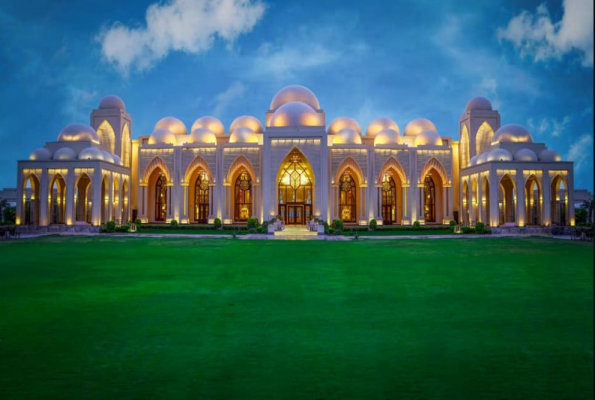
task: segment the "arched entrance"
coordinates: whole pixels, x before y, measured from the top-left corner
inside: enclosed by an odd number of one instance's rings
[[[74,198],[75,206],[75,218],[77,222],[82,222],[91,223],[92,209],[92,200],[93,195],[91,181],[87,174],[82,174],[79,178],[75,186],[76,193]]]
[[[24,224],[28,225],[32,224],[37,225],[39,224],[39,210],[40,212],[39,195],[40,189],[39,184],[39,180],[36,175],[31,174],[27,177],[23,186],[23,192],[24,205],[22,213],[22,219]]]
[[[567,186],[564,180],[560,175],[556,175],[552,181],[551,186],[551,220],[553,224],[564,226],[566,225],[567,217]]]
[[[339,185],[339,218],[348,223],[357,223],[357,184],[356,179],[353,173],[350,169],[347,169],[340,178]]]
[[[538,179],[532,174],[527,181],[525,185],[525,207],[526,211],[527,225],[541,225],[541,188]]]
[[[382,219],[383,225],[391,225],[399,222],[399,217],[397,211],[397,193],[398,195],[397,185],[391,173],[384,173],[382,180]],[[397,181],[401,181],[397,176]]]
[[[286,224],[295,225],[299,225],[306,224],[312,217],[312,205],[314,201],[314,176],[311,167],[303,155],[299,150],[293,149],[281,165],[278,176],[278,214]]]
[[[191,215],[193,222],[204,224],[208,223],[209,210],[210,190],[209,179],[208,175],[204,170],[196,169],[191,179],[194,183],[190,188],[189,198],[190,208],[193,211]]]
[[[56,175],[52,180],[50,186],[50,191],[49,195],[50,197],[49,220],[51,224],[64,224],[65,221],[66,185],[65,181],[61,175]]]
[[[442,181],[437,171],[433,167],[424,178],[423,204],[424,216],[424,220],[426,224],[442,223],[443,219],[442,192],[443,192],[442,185]]]
[[[252,182],[252,177],[246,169],[243,168],[238,171],[237,176],[234,182],[234,222],[243,222],[252,216],[252,208],[253,198],[252,191],[253,187]]]
[[[500,181],[500,187],[498,193],[499,224],[510,223],[516,223],[515,211],[515,207],[516,199],[514,195],[515,186],[512,180],[508,175],[504,175]]]
[[[159,167],[155,167],[151,173],[148,180],[148,210],[147,215],[150,222],[165,222],[167,218],[168,204],[169,199],[168,192],[168,182],[165,172]]]

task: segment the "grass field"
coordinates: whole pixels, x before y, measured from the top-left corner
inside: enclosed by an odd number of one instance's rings
[[[0,243],[0,399],[538,399],[589,399],[593,397],[593,244],[538,238],[506,238],[333,242],[305,241],[251,241],[227,239],[51,237]]]

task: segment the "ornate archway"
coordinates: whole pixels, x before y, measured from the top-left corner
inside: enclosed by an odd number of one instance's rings
[[[314,202],[314,177],[313,172],[309,163],[303,154],[295,147],[281,164],[278,174],[277,186],[278,214],[283,221],[287,224],[301,225],[308,223],[313,216],[312,209]]]

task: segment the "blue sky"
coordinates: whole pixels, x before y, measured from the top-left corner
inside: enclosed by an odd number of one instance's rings
[[[114,93],[123,99],[133,119],[133,137],[149,134],[160,117],[173,115],[189,125],[203,115],[215,115],[228,127],[236,116],[251,114],[263,121],[273,95],[286,84],[299,83],[314,91],[327,115],[327,125],[336,117],[345,115],[357,119],[364,131],[370,121],[381,116],[393,118],[402,130],[409,121],[422,116],[433,121],[441,135],[458,139],[458,121],[468,99],[479,95],[487,97],[500,112],[503,124],[516,122],[529,128],[536,142],[543,142],[566,158],[575,161],[575,187],[593,189],[593,0],[528,1],[508,0],[495,2],[414,0],[406,1],[310,1],[186,0],[152,1],[90,0],[5,1],[0,4],[0,110],[0,187],[16,187],[16,159],[26,159],[31,151],[56,138],[62,127],[73,122],[89,123],[89,115],[103,96]]]

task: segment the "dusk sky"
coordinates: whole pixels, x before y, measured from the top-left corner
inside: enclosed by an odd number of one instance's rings
[[[501,115],[502,124],[518,123],[530,129],[535,142],[542,142],[575,164],[575,188],[593,188],[593,0],[538,1],[456,1],[452,0],[368,1],[307,0],[297,1],[198,0],[140,1],[104,0],[7,0],[0,3],[0,110],[0,187],[16,187],[16,162],[47,141],[55,141],[62,127],[74,122],[89,123],[89,114],[106,94],[120,95],[133,119],[132,138],[150,134],[155,123],[164,116],[176,116],[189,127],[199,116],[214,115],[227,127],[238,115],[254,115],[262,121],[276,91],[289,84],[301,84],[313,90],[327,116],[327,127],[336,116],[355,117],[364,131],[370,121],[381,116],[394,119],[402,131],[411,119],[422,117],[432,120],[441,135],[458,139],[458,121],[469,98],[485,95]]]

